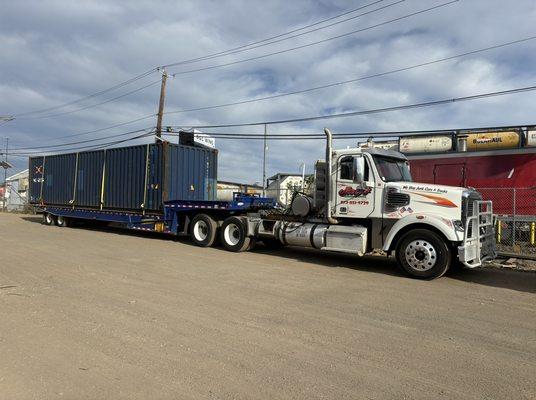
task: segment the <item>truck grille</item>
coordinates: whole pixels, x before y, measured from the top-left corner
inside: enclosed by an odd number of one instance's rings
[[[463,226],[465,226],[468,217],[473,216],[475,211],[474,209],[475,201],[482,200],[482,197],[480,193],[474,190],[469,190],[471,191],[464,192],[463,196],[462,207],[462,215],[461,215]],[[468,232],[469,236],[472,232]]]
[[[390,209],[396,209],[410,204],[410,197],[408,194],[399,192],[399,190],[395,188],[390,188],[387,193],[386,200],[386,207]]]

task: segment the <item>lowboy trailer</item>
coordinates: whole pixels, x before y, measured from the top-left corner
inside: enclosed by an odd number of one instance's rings
[[[135,212],[87,209],[77,207],[41,205],[44,224],[65,226],[74,220],[94,220],[117,223],[126,228],[189,236],[194,244],[203,247],[213,246],[219,239],[224,249],[235,252],[247,251],[257,240],[269,245],[309,247],[325,251],[348,253],[361,256],[378,250],[394,255],[400,267],[412,277],[427,279],[439,278],[455,263],[471,268],[481,266],[483,262],[496,256],[493,209],[491,201],[485,201],[475,189],[412,182],[408,161],[403,154],[389,150],[360,148],[332,150],[332,133],[326,128],[326,158],[315,164],[315,180],[312,194],[296,193],[289,209],[280,210],[273,199],[236,193],[231,202],[191,200],[164,200],[162,212]]]

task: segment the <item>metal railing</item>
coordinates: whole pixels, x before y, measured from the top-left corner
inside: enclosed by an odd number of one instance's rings
[[[460,260],[470,267],[477,267],[482,265],[482,262],[496,257],[496,246],[493,229],[495,222],[492,203],[491,201],[485,201],[475,200],[472,208],[473,210],[472,214],[467,217],[465,225],[465,236],[462,245],[459,249],[460,253]]]

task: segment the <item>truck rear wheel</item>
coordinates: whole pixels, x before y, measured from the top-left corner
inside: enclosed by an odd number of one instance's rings
[[[208,215],[204,214],[197,214],[192,220],[190,224],[190,237],[194,244],[201,247],[209,247],[213,245],[217,235],[217,224],[213,218]]]
[[[54,216],[49,213],[44,213],[42,219],[42,223],[45,225],[49,226],[54,224]]]
[[[422,229],[415,229],[405,234],[399,241],[396,251],[397,262],[403,270],[413,277],[423,279],[433,279],[438,278],[446,273],[450,265],[452,256],[450,248],[444,239],[433,231]]]
[[[223,223],[220,232],[220,236],[223,247],[227,250],[235,252],[241,252],[249,249],[252,244],[252,240],[247,234],[247,228],[242,218],[234,217],[228,217]]]

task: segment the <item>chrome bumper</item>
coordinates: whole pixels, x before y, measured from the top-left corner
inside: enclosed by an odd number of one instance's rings
[[[466,266],[472,268],[481,266],[484,261],[494,259],[497,255],[496,251],[495,228],[495,218],[493,215],[492,202],[488,201],[474,200],[473,215],[466,218],[464,237],[461,246],[458,247],[458,256],[460,261]]]

